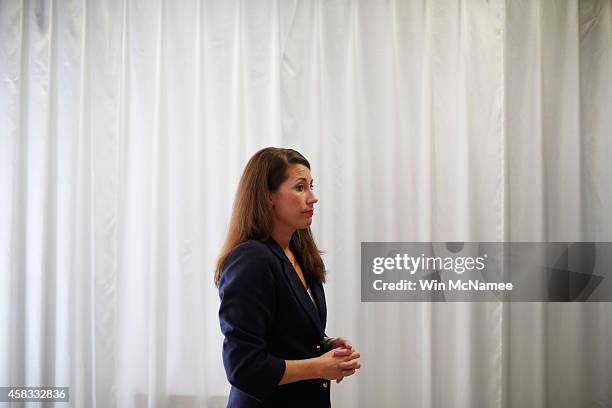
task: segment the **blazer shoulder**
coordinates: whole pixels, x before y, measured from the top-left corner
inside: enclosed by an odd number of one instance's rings
[[[248,240],[237,245],[230,253],[229,257],[244,255],[248,255],[257,258],[265,258],[274,259],[274,257],[270,250],[265,243],[255,240]]]
[[[237,245],[229,254],[224,263],[219,285],[220,291],[229,285],[238,284],[253,287],[272,285],[282,268],[277,260],[265,243],[253,240],[250,240]]]
[[[265,267],[269,267],[273,270],[279,264],[278,260],[269,247],[263,242],[255,240],[250,240],[239,244],[231,251],[226,260],[224,268],[225,268],[231,265],[242,264],[250,264],[250,266]]]

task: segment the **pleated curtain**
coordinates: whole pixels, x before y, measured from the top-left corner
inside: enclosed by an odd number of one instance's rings
[[[360,242],[373,241],[612,241],[612,0],[367,1],[333,0],[170,1],[166,0],[2,0],[0,8],[0,386],[68,385],[73,407],[222,407],[229,391],[221,359],[222,338],[217,315],[219,300],[213,281],[214,264],[225,235],[238,178],[248,158],[263,146],[295,147],[310,160],[319,201],[312,228],[327,267],[328,335],[348,337],[362,353],[362,370],[332,388],[333,407],[499,407],[612,407],[612,305],[608,303],[362,303],[360,297]]]

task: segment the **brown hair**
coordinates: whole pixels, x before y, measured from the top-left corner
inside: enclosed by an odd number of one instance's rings
[[[269,239],[272,231],[273,213],[268,202],[268,193],[276,191],[280,185],[288,178],[287,170],[290,164],[301,164],[310,169],[310,165],[306,158],[296,151],[291,149],[268,147],[259,151],[248,161],[239,183],[235,199],[227,236],[216,266],[214,281],[218,288],[219,283],[225,261],[232,250],[239,244],[248,240],[256,240],[263,241]],[[325,280],[325,267],[309,227],[296,230],[292,236],[289,246],[308,275],[316,281],[322,284]]]

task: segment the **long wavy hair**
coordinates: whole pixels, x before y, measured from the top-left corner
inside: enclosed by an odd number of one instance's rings
[[[290,164],[301,164],[310,169],[310,165],[307,159],[296,150],[280,148],[268,147],[257,152],[248,162],[244,170],[239,183],[235,199],[227,236],[216,265],[214,281],[218,288],[224,264],[229,254],[237,245],[249,240],[255,240],[264,241],[270,238],[273,224],[273,211],[269,204],[268,193],[277,191],[278,187],[288,178],[288,168]],[[289,244],[290,248],[303,268],[306,275],[320,283],[325,282],[325,267],[309,227],[294,231]]]

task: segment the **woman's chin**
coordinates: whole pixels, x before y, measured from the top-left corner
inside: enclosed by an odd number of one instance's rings
[[[312,223],[312,218],[309,218],[308,220],[303,223],[302,223],[296,228],[299,229],[305,229],[310,227]]]

